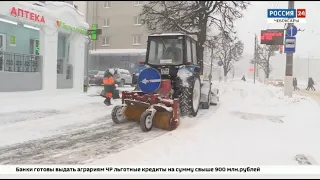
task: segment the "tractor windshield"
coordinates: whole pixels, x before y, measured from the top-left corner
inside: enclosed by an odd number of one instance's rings
[[[176,37],[172,36],[174,37],[154,37],[154,38],[150,40],[149,49],[148,62],[149,64],[158,65],[178,65],[183,63],[183,48],[182,50],[183,44],[183,38],[181,37]]]

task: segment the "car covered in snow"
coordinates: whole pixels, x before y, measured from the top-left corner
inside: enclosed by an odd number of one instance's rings
[[[89,73],[89,84],[92,85],[102,85],[103,83],[104,71],[94,70],[90,70]]]
[[[116,83],[119,87],[123,87],[125,85],[131,85],[132,83],[132,77],[129,71],[125,69],[117,68],[108,68],[110,69],[106,69],[112,74],[113,74],[114,79],[115,81],[115,85]]]
[[[276,79],[272,81],[272,84],[275,86],[279,86],[280,87],[284,86],[284,80],[280,79]]]

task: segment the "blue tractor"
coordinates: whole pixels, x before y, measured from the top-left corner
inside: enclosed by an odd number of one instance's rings
[[[123,105],[116,106],[113,110],[112,118],[115,123],[119,123],[123,119],[140,121],[140,126],[143,131],[150,131],[153,125],[163,129],[171,130],[176,128],[179,123],[179,116],[196,116],[200,107],[208,109],[211,103],[211,82],[207,81],[201,82],[200,75],[200,67],[198,63],[197,45],[197,41],[190,36],[182,33],[157,33],[149,35],[145,62],[139,64],[136,68],[136,72],[133,78],[133,83],[137,83],[137,89],[133,92],[122,92]],[[154,88],[150,92],[146,83],[158,83],[158,87]],[[158,76],[159,73],[159,78],[154,79],[150,76]],[[205,83],[207,88],[203,88]]]

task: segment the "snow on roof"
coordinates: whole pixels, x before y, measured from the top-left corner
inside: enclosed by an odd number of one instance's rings
[[[202,63],[206,66],[211,67],[211,64],[207,63]],[[212,63],[213,67],[218,67],[218,64],[217,66],[214,62],[213,65]]]
[[[129,71],[125,69],[117,68],[108,68],[109,71],[111,71],[112,75],[116,69],[118,73],[122,73],[120,72],[125,73],[129,73]]]
[[[96,50],[90,50],[90,54],[95,55],[112,55],[127,54],[134,55],[132,54],[145,55],[146,53],[146,49],[98,49]]]
[[[152,36],[174,36],[181,35],[185,35],[187,34],[179,33],[156,33],[149,35]]]
[[[192,38],[197,41],[197,36],[196,35],[192,35],[183,33],[154,33],[148,36],[188,36]]]

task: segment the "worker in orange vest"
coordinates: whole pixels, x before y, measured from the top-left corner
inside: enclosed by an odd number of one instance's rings
[[[114,83],[114,79],[112,73],[109,72],[109,70],[107,70],[104,75],[103,82],[104,86],[105,98],[106,98],[104,102],[107,106],[111,105],[111,99],[113,95],[114,87],[115,89]]]

